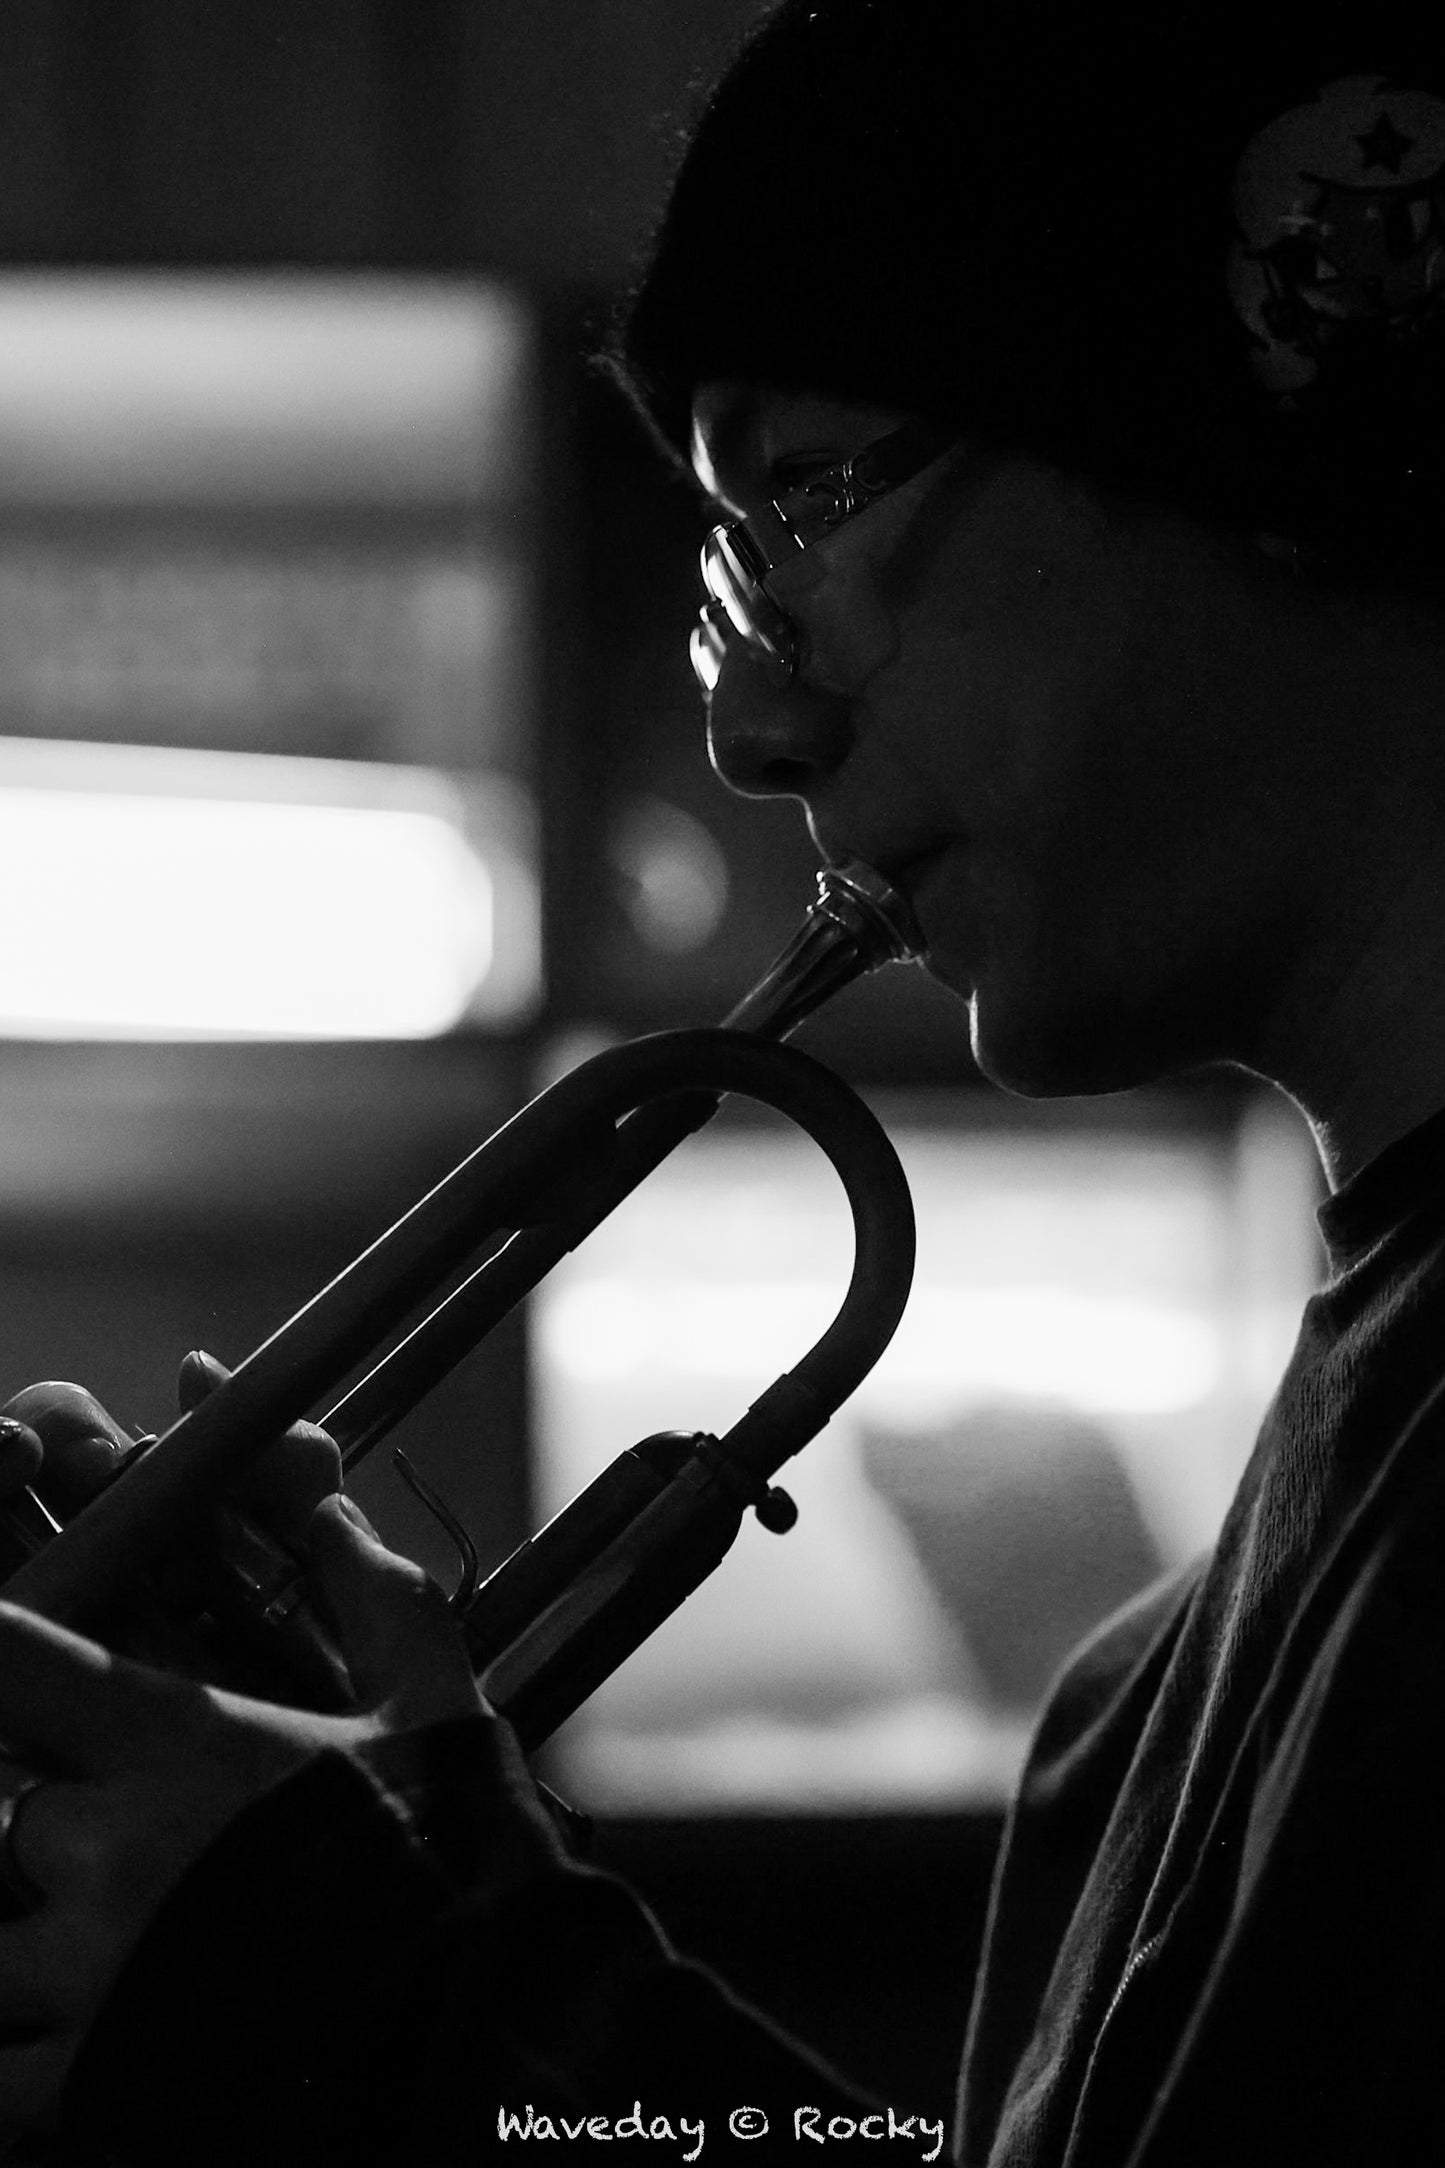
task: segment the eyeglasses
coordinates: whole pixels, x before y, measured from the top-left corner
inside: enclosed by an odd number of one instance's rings
[[[834,530],[920,471],[956,439],[933,423],[914,421],[906,424],[773,501],[766,514],[717,526],[708,536],[701,553],[701,573],[708,596],[690,638],[690,660],[704,697],[709,699],[718,681],[729,631],[743,638],[774,684],[792,683],[799,665],[803,637],[793,619],[768,589],[769,576],[822,536]]]

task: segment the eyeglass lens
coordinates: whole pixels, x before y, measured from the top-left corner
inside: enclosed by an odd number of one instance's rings
[[[705,693],[713,690],[721,667],[726,622],[786,677],[792,674],[796,652],[796,631],[788,617],[773,600],[745,555],[745,546],[732,528],[718,527],[708,537],[701,554],[702,577],[712,602],[704,608],[691,639],[692,664]]]
[[[689,653],[695,678],[705,697],[710,698],[716,687],[721,671],[726,636],[721,621],[725,615],[719,602],[713,601],[702,608],[690,634]]]

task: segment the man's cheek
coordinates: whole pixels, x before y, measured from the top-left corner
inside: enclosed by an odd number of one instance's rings
[[[858,698],[877,674],[900,653],[900,626],[877,581],[866,567],[825,562],[826,543],[774,576],[772,587],[778,602],[794,615],[804,635],[804,674],[813,688],[847,698]]]

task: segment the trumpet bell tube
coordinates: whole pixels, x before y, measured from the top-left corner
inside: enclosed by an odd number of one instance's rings
[[[774,1530],[787,1526],[792,1507],[772,1481],[870,1371],[895,1331],[911,1285],[914,1245],[911,1199],[892,1145],[862,1101],[830,1071],[780,1042],[825,999],[865,971],[918,952],[907,903],[869,868],[828,869],[799,933],[719,1028],[662,1033],[610,1049],[570,1072],[521,1110],[162,1435],[136,1446],[107,1486],[61,1530],[33,1491],[6,1518],[27,1556],[2,1586],[5,1598],[77,1628],[101,1628],[148,1575],[220,1522],[220,1545],[206,1600],[213,1614],[272,1651],[296,1696],[326,1707],[346,1704],[350,1685],[295,1559],[224,1501],[243,1469],[293,1422],[314,1415],[339,1443],[347,1470],[732,1092],[752,1097],[795,1120],[829,1157],[848,1195],[856,1243],[852,1274],[834,1321],[792,1369],[771,1383],[723,1436],[671,1432],[631,1447],[477,1588],[461,1615],[468,1651],[484,1692],[529,1748],[543,1741],[720,1562],[750,1506]],[[409,1332],[406,1322],[486,1244],[499,1245]]]

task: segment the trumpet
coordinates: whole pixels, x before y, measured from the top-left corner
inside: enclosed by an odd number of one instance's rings
[[[870,867],[825,869],[800,931],[719,1028],[661,1032],[602,1052],[542,1091],[164,1433],[133,1448],[109,1483],[62,1528],[32,1491],[8,1520],[29,1554],[3,1585],[4,1598],[76,1628],[96,1627],[211,1524],[206,1613],[274,1652],[294,1697],[328,1708],[351,1700],[343,1663],[310,1599],[301,1563],[224,1499],[249,1462],[297,1420],[313,1415],[338,1443],[348,1471],[732,1092],[783,1112],[817,1142],[838,1172],[854,1217],[853,1273],[833,1322],[793,1368],[771,1383],[724,1435],[666,1432],[630,1447],[459,1605],[468,1654],[483,1691],[529,1751],[542,1743],[723,1559],[750,1507],[774,1533],[790,1527],[796,1511],[773,1479],[874,1367],[900,1320],[911,1282],[915,1241],[911,1200],[899,1162],[880,1125],[847,1084],[782,1041],[837,989],[880,964],[919,952],[908,903]],[[450,1282],[450,1292],[416,1324],[407,1323]]]

